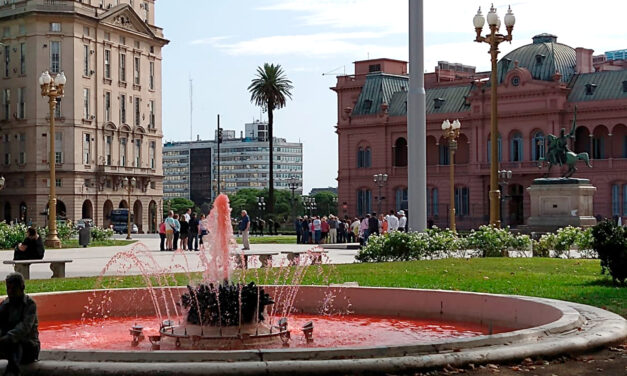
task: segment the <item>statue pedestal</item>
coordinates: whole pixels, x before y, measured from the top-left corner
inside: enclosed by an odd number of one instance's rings
[[[590,184],[589,179],[569,178],[542,178],[535,179],[532,185],[527,188],[530,195],[530,216],[525,227],[530,231],[546,232],[553,231],[565,226],[586,227],[593,226],[597,223],[593,213],[593,198],[596,188]]]

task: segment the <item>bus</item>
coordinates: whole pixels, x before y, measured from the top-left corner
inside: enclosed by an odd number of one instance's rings
[[[112,210],[110,216],[113,227],[114,232],[121,234],[127,233],[127,227],[128,221],[129,209],[125,208],[116,209]],[[132,225],[131,230],[132,233],[138,233],[138,228],[133,222],[134,218],[132,213],[131,215],[131,221]]]

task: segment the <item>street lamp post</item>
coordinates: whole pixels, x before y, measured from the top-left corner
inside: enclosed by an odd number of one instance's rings
[[[378,195],[377,199],[378,203],[378,213],[381,213],[381,205],[384,198],[383,196],[382,198],[382,190],[383,186],[387,183],[388,177],[388,175],[384,173],[380,173],[378,174],[374,174],[373,176],[373,180],[378,186]]]
[[[305,210],[309,210],[309,216],[311,217],[313,214],[313,210],[315,210],[317,206],[317,204],[315,198],[316,197],[303,196],[303,200],[305,208]]]
[[[512,33],[516,18],[509,7],[504,19],[504,21],[508,35],[498,34],[501,22],[495,8],[492,5],[485,19],[480,8],[474,17],[473,22],[476,33],[476,42],[484,42],[490,44],[491,66],[491,76],[490,80],[491,88],[491,158],[490,181],[490,190],[489,194],[490,202],[490,224],[496,227],[500,226],[499,214],[500,194],[498,183],[498,149],[497,144],[498,130],[497,107],[497,57],[499,52],[498,47],[501,42],[507,41],[511,43],[512,37]],[[490,33],[485,36],[481,35],[487,17]]]
[[[507,186],[513,175],[511,170],[499,170],[498,173],[499,183],[501,191],[501,203],[500,201],[501,209],[501,221],[503,225],[507,225],[506,221],[505,212],[505,200],[510,197],[505,194],[505,187]]]
[[[129,240],[131,239],[131,194],[133,189],[136,185],[136,179],[137,178],[133,177],[129,180],[126,176],[123,180],[123,186],[127,188],[128,196],[128,204],[127,227],[127,235],[126,239]]]
[[[56,222],[56,205],[57,201],[55,189],[56,187],[56,173],[55,169],[56,165],[55,154],[55,126],[54,122],[57,99],[63,97],[66,78],[63,72],[58,74],[53,78],[46,70],[39,78],[39,82],[41,89],[41,96],[49,99],[49,155],[48,160],[50,173],[49,178],[49,190],[48,231],[45,242],[45,247],[56,248],[61,248],[61,242],[58,236]]]
[[[264,201],[264,197],[260,196],[261,197],[257,197],[257,201],[258,207],[262,216],[263,216],[263,212],[265,211],[266,206],[266,202]]]
[[[442,122],[442,128],[445,138],[448,139],[449,151],[450,179],[450,197],[449,214],[450,230],[454,232],[456,231],[455,215],[454,186],[455,181],[454,178],[454,160],[455,152],[457,149],[457,139],[459,135],[461,124],[458,119],[451,123],[448,119]]]
[[[294,208],[295,190],[299,187],[297,178],[290,178],[288,181],[288,187],[291,191],[291,201],[290,199],[291,207],[292,221],[294,221]]]

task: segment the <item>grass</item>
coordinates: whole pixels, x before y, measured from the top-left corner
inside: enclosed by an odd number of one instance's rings
[[[249,236],[249,243],[252,244],[296,244],[296,235],[265,235],[263,236]],[[237,237],[236,240],[238,244],[242,244],[242,240],[241,237]]]
[[[302,284],[322,284],[325,276],[331,275],[327,282],[336,283],[355,281],[362,286],[376,286],[439,289],[523,295],[559,299],[597,306],[627,317],[627,287],[618,287],[613,285],[609,277],[600,274],[599,260],[568,260],[541,258],[476,258],[474,259],[452,259],[404,262],[331,265],[321,266],[329,273],[318,273],[317,267],[311,268],[303,280]],[[129,277],[106,277],[100,284],[98,278],[75,278],[48,280],[32,280],[27,282],[28,293],[51,291],[79,290],[96,288],[102,286],[129,287],[145,286],[140,276]],[[184,285],[187,281],[187,275],[181,274],[175,277],[177,285]],[[5,294],[5,285],[0,283],[0,294]],[[259,278],[258,283],[264,283],[264,278]],[[199,274],[194,274],[192,278],[199,278]],[[257,273],[248,273],[250,278]]]
[[[96,241],[91,241],[87,248],[94,247],[118,246],[123,246],[131,244],[136,242],[138,240],[127,240],[110,239],[106,240]],[[78,239],[69,239],[71,240],[66,240],[62,242],[62,248],[78,248],[83,247],[78,244]]]

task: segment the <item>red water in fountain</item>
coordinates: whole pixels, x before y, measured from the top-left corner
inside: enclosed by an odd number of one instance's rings
[[[315,347],[348,347],[394,345],[424,343],[453,338],[464,338],[487,334],[488,328],[476,324],[457,322],[448,322],[390,317],[351,315],[321,316],[316,315],[292,314],[289,320],[292,336],[290,348]],[[117,350],[128,351],[133,350],[150,351],[150,342],[146,339],[136,347],[132,347],[129,328],[135,324],[142,325],[146,336],[158,333],[159,319],[154,317],[122,318],[109,318],[82,322],[78,320],[40,322],[40,338],[43,349]],[[314,342],[307,344],[300,329],[309,321],[314,322]],[[493,328],[493,334],[507,330],[501,328]],[[278,343],[272,347],[280,348],[282,344]],[[173,350],[163,346],[161,350]],[[178,319],[184,321],[184,316]]]
[[[204,278],[208,282],[220,282],[226,280],[230,280],[230,272],[231,268],[230,261],[230,252],[235,250],[235,243],[233,239],[233,231],[231,221],[231,210],[228,197],[224,194],[220,194],[215,200],[209,216],[208,224],[209,230],[208,243],[205,247],[209,256]]]

